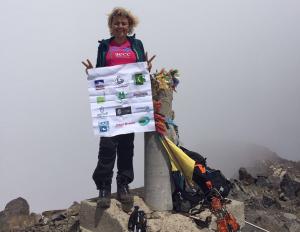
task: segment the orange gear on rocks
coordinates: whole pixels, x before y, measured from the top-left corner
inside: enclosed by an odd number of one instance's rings
[[[238,232],[240,228],[239,224],[237,222],[235,217],[226,210],[225,206],[223,206],[223,205],[220,198],[215,196],[212,197],[211,206],[211,211],[216,215],[217,219],[216,224],[217,222],[217,231],[220,232]]]

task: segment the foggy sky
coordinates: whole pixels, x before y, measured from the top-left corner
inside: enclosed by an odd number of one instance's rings
[[[288,159],[300,160],[300,79],[300,49],[299,45],[300,5],[299,1],[259,0],[231,1],[132,1],[107,1],[11,0],[1,2],[0,15],[0,49],[1,75],[0,160],[0,212],[8,201],[20,196],[28,200],[32,211],[39,212],[44,210],[66,208],[76,201],[96,196],[97,192],[91,177],[97,161],[98,139],[93,133],[88,97],[86,76],[81,61],[89,57],[95,63],[98,43],[99,39],[108,38],[107,15],[115,6],[122,6],[131,10],[140,20],[136,33],[138,38],[142,40],[147,51],[151,54],[156,54],[153,70],[164,68],[178,68],[181,75],[178,90],[174,97],[174,108],[182,142],[191,149],[200,151],[205,141],[214,142],[217,148],[219,141],[235,141],[262,145]],[[135,180],[131,186],[143,186],[143,135],[139,133],[136,137],[135,168]],[[220,156],[219,160],[227,160],[225,156]]]

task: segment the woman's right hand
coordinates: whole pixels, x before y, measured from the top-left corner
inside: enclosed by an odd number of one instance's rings
[[[82,61],[81,63],[85,66],[86,69],[85,70],[86,74],[88,74],[88,69],[92,69],[93,67],[93,66],[89,59],[87,59],[86,62]]]

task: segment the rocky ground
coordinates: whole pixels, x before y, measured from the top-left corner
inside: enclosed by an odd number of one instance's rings
[[[246,169],[242,167],[239,171],[239,179],[232,180],[233,188],[230,197],[231,198],[245,202],[245,216],[247,221],[270,231],[291,232],[295,232],[300,231],[300,162],[295,162],[286,160],[276,156],[271,159],[258,161],[253,166]],[[261,230],[248,225],[241,230],[244,232],[257,231]]]
[[[240,168],[238,177],[231,180],[233,184],[233,188],[229,197],[236,200],[245,202],[245,211],[246,221],[270,231],[291,232],[300,232],[300,162],[296,162],[285,160],[275,155],[263,160],[257,161],[253,166],[245,168]],[[80,232],[80,227],[79,216],[80,204],[75,202],[67,209],[62,210],[46,211],[41,214],[30,213],[29,206],[25,199],[19,198],[8,203],[3,211],[0,212],[0,232],[66,232]],[[243,232],[262,231],[252,226],[246,225],[242,230]]]
[[[0,214],[0,232],[68,232],[75,232],[80,231],[79,219],[78,216],[80,208],[80,203],[75,202],[68,209],[62,210],[46,211],[41,214],[29,213],[29,206],[26,200],[22,198],[18,198],[8,203],[5,208]]]

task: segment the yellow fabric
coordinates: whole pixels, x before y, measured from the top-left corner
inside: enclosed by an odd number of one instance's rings
[[[186,154],[177,146],[169,139],[166,137],[164,137],[164,140],[167,142],[163,145],[168,148],[166,149],[173,163],[176,167],[178,169],[179,169],[189,182],[192,183],[193,171],[194,171],[195,161],[192,159]]]
[[[161,141],[165,149],[166,150],[170,160],[171,166],[171,170],[173,171],[177,171],[179,170],[176,166],[174,162],[172,154],[167,145],[165,140],[161,139]]]

